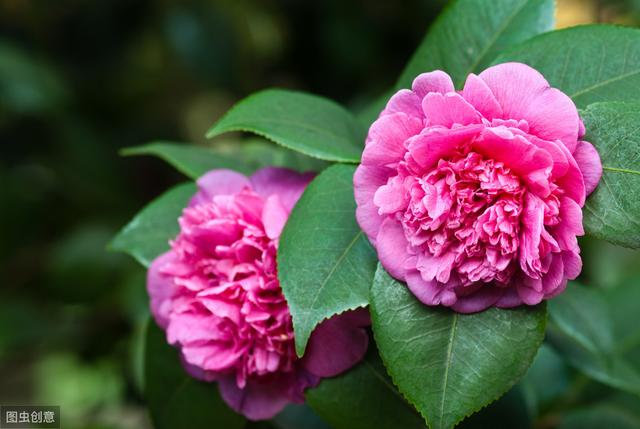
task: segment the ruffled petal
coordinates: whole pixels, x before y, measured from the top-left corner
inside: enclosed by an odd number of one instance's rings
[[[502,162],[525,180],[531,190],[542,197],[548,196],[550,192],[548,180],[553,167],[553,159],[548,152],[529,142],[522,136],[514,134],[505,127],[488,128],[483,131],[482,138],[474,140],[474,148],[487,157]]]
[[[415,168],[419,171],[435,165],[440,159],[454,152],[459,146],[476,138],[483,128],[481,125],[473,125],[465,127],[461,127],[450,129],[439,127],[431,128],[412,138],[408,142],[408,150],[411,156],[409,160],[409,165]]]

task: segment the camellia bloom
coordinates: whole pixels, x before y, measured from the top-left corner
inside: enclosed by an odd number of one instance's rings
[[[462,90],[456,92],[449,76],[441,71],[420,74],[414,81],[411,90],[401,90],[392,97],[378,119],[371,125],[362,159],[354,177],[358,222],[376,248],[381,263],[393,277],[404,281],[415,296],[426,305],[443,305],[465,313],[480,311],[492,306],[513,307],[522,304],[535,305],[562,292],[569,279],[575,279],[582,269],[576,236],[583,235],[582,212],[586,196],[596,188],[602,172],[599,155],[591,144],[581,140],[585,131],[574,103],[563,92],[550,87],[542,75],[525,64],[507,63],[489,68],[478,75],[470,74]]]
[[[254,420],[271,418],[289,402],[302,402],[305,388],[318,384],[320,377],[331,377],[349,368],[363,357],[368,345],[368,334],[364,328],[371,322],[365,309],[348,312],[325,321],[312,334],[304,358],[298,359],[295,353],[291,316],[277,278],[276,257],[279,236],[290,212],[311,177],[285,169],[267,168],[257,172],[250,178],[230,170],[213,170],[197,180],[199,191],[192,199],[179,220],[181,231],[171,244],[171,250],[157,258],[149,269],[147,283],[153,317],[166,332],[168,342],[179,348],[184,365],[190,374],[204,381],[217,381],[222,398],[235,410]]]

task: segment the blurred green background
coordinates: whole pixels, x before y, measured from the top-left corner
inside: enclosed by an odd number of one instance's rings
[[[148,158],[121,158],[118,149],[161,139],[204,145],[218,144],[204,140],[204,132],[233,102],[260,88],[275,86],[300,89],[330,97],[356,110],[390,87],[446,0],[412,0],[393,2],[361,0],[216,0],[162,1],[0,0],[0,212],[2,229],[0,247],[0,404],[61,404],[65,428],[150,428],[141,390],[141,336],[148,313],[143,270],[127,257],[104,251],[112,235],[148,201],[183,178],[159,160]],[[585,278],[611,288],[636,277],[640,259],[636,253],[594,242],[585,242]],[[559,0],[558,26],[601,21],[636,25],[640,17],[640,1]]]

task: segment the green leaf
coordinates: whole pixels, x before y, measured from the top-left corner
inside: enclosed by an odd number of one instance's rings
[[[551,323],[548,332],[549,339],[554,348],[566,357],[571,365],[581,370],[591,377],[607,385],[633,393],[640,394],[640,374],[625,360],[616,352],[610,313],[605,300],[601,292],[572,283],[562,294],[550,301],[549,306],[549,311]]]
[[[265,167],[282,167],[292,169],[300,172],[315,171],[320,171],[327,167],[331,163],[307,156],[299,152],[291,150],[262,138],[253,136],[255,137],[234,141],[217,142],[216,145],[217,152],[225,156],[243,160],[255,170]]]
[[[355,205],[352,178],[356,166],[344,165],[335,165],[330,167],[312,181],[291,213],[280,240],[278,255],[279,278],[292,315],[298,355],[302,355],[312,330],[323,320],[347,310],[367,306],[369,299],[369,288],[375,272],[376,258],[374,251],[355,220]]]
[[[329,423],[333,429],[421,429],[425,428],[424,422],[412,406],[408,404],[393,385],[384,368],[375,350],[375,346],[371,343],[367,357],[355,367],[346,373],[336,378],[324,379],[318,387],[307,392],[307,401],[313,409]]]
[[[546,310],[544,305],[507,310],[494,308],[479,313],[468,315],[459,314],[445,308],[427,306],[418,301],[405,285],[393,279],[379,265],[371,292],[371,307],[374,335],[385,365],[398,388],[425,418],[431,429],[451,428],[465,417],[477,411],[502,395],[522,377],[533,360],[544,336]]]
[[[169,249],[169,240],[175,237],[179,231],[178,219],[189,200],[196,193],[196,186],[192,183],[185,183],[174,187],[154,200],[145,207],[114,237],[109,246],[110,250],[121,251],[129,254],[147,268],[155,258]]]
[[[187,374],[180,362],[177,350],[167,344],[164,332],[151,320],[147,328],[145,348],[145,395],[155,429],[177,429],[210,428],[239,429],[244,426],[244,418],[234,412],[224,403],[219,394],[216,383],[205,383],[197,380]]]
[[[599,238],[605,239],[613,243],[636,248],[640,247],[640,134],[637,127],[640,122],[640,103],[618,103],[613,102],[591,104],[582,114],[587,132],[585,140],[592,142],[599,152],[603,167],[603,176],[596,190],[588,199],[583,211],[584,217],[583,222],[587,233]]]
[[[426,35],[398,80],[397,88],[409,88],[413,80],[418,74],[439,69],[446,71],[452,78],[456,87],[460,87],[469,73],[481,71],[492,61],[499,52],[541,33],[552,29],[554,25],[554,0],[493,0],[489,6],[485,0],[459,0],[454,2],[439,16]]]
[[[358,163],[364,144],[365,130],[353,115],[341,106],[328,99],[299,92],[277,89],[271,89],[256,93],[239,102],[208,131],[207,137],[213,137],[231,131],[244,131],[254,133],[289,148],[313,157],[329,161]]]
[[[231,169],[246,174],[252,173],[252,169],[237,159],[235,159],[218,154],[209,149],[185,144],[181,144],[166,142],[154,142],[146,145],[122,149],[121,153],[126,156],[139,155],[154,155],[166,161],[188,177],[195,180],[210,170],[215,169]]]
[[[597,25],[588,25],[556,31],[536,37],[501,55],[494,63],[513,61],[523,62],[530,65],[542,73],[552,86],[560,89],[571,97],[578,107],[582,108],[596,101],[634,101],[640,99],[640,30],[615,26]]]

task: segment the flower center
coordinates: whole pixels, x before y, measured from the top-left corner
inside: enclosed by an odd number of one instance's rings
[[[398,214],[408,240],[418,255],[418,268],[425,274],[443,283],[450,282],[452,271],[463,286],[478,282],[489,282],[508,283],[515,270],[513,262],[517,259],[519,242],[520,218],[523,208],[523,197],[525,190],[520,181],[503,163],[484,158],[475,151],[439,161],[436,168],[421,176],[411,177],[408,189],[409,201],[404,213]]]

